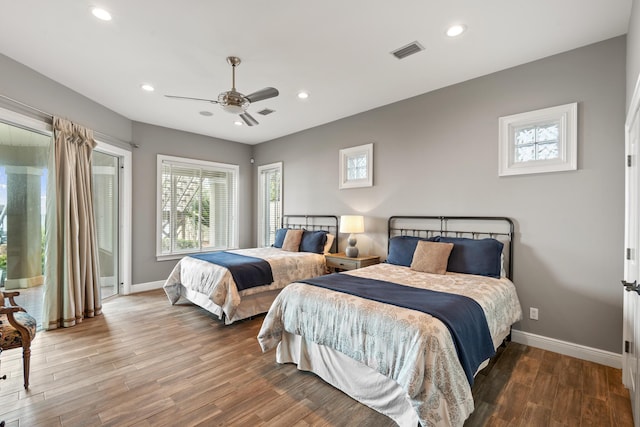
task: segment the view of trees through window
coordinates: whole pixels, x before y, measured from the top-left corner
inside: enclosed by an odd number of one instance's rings
[[[236,172],[232,170],[173,162],[163,160],[161,183],[161,253],[166,254],[230,248],[235,244],[233,229],[235,222],[235,202]]]

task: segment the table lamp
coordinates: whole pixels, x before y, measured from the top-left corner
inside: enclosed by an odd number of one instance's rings
[[[357,241],[355,235],[357,233],[364,233],[364,218],[360,215],[342,215],[340,219],[340,224],[339,231],[342,233],[350,233],[347,242],[348,242],[348,246],[345,251],[346,257],[358,257],[358,249],[356,246]]]

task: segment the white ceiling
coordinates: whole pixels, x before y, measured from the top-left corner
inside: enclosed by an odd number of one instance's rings
[[[306,1],[294,0],[247,1],[169,0],[0,0],[0,52],[130,119],[253,145],[456,83],[626,33],[632,0],[345,0]],[[257,126],[234,126],[236,117],[207,102],[166,99],[165,94],[213,99],[231,87],[231,69],[225,58],[233,54],[243,60],[236,73],[236,89],[246,95],[269,85],[278,88],[280,96],[251,105],[248,111],[261,123]],[[421,43],[426,49],[401,61],[389,53],[414,41]],[[89,11],[93,5],[109,10],[114,18],[109,22],[98,21]],[[469,29],[455,40],[444,35],[448,26],[460,22]],[[157,89],[151,93],[140,90],[141,83],[151,83]],[[301,90],[310,91],[310,98],[302,102],[296,95]],[[266,107],[277,111],[267,117],[256,112]],[[213,116],[202,116],[200,111],[211,111]]]

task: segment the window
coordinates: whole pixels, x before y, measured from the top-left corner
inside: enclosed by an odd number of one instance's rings
[[[573,170],[577,169],[577,103],[563,105],[499,118],[499,176]]]
[[[282,162],[257,167],[258,168],[259,181],[258,186],[258,207],[259,211],[258,228],[258,246],[263,247],[269,246],[273,244],[275,239],[275,233],[282,223]]]
[[[158,214],[157,257],[162,258],[173,258],[182,254],[227,249],[237,247],[238,236],[237,215],[237,183],[239,170],[239,166],[162,155],[158,155],[157,161],[158,173]]]
[[[339,189],[362,187],[369,187],[373,185],[373,143],[364,145],[340,150],[340,180]]]

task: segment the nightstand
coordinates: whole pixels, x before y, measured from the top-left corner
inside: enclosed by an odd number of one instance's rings
[[[372,265],[378,264],[380,261],[380,256],[368,256],[348,257],[343,253],[338,253],[336,254],[325,254],[327,268],[331,271],[336,271],[353,270]]]

